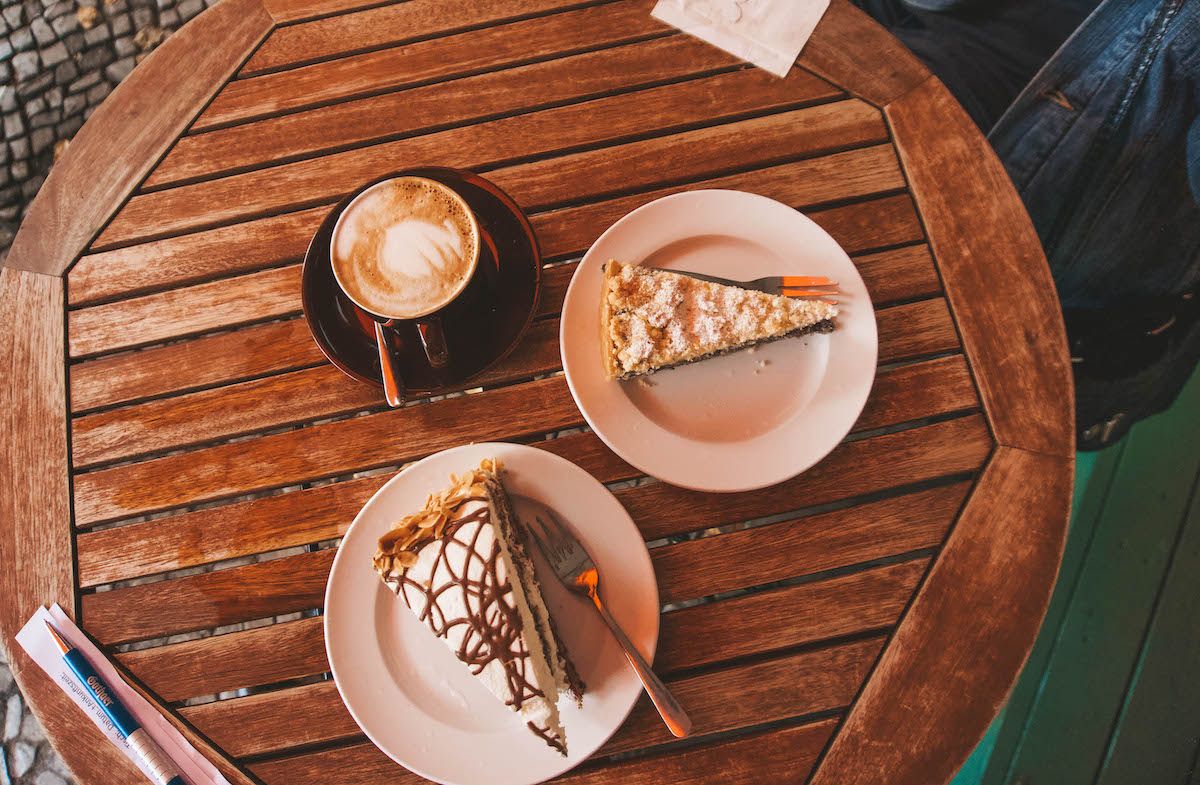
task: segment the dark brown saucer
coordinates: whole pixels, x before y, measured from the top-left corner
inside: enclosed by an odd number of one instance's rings
[[[317,345],[332,364],[354,379],[382,388],[382,379],[372,319],[342,293],[333,275],[329,251],[331,235],[338,216],[355,195],[379,181],[400,176],[420,176],[441,182],[459,193],[475,213],[480,229],[480,256],[476,273],[460,297],[439,312],[450,359],[446,368],[431,368],[413,322],[403,322],[385,329],[410,396],[433,394],[458,387],[502,359],[515,347],[531,321],[536,308],[541,268],[540,250],[531,226],[515,202],[491,182],[469,172],[444,167],[423,167],[399,171],[367,183],[336,205],[318,228],[305,255],[302,278],[302,303],[306,320]]]

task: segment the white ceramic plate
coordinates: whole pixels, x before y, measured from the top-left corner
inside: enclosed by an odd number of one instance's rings
[[[541,506],[548,507],[579,536],[600,568],[602,595],[614,616],[645,655],[653,658],[658,636],[659,600],[650,558],[637,528],[613,495],[583,469],[550,453],[523,445],[487,443],[454,448],[431,456],[398,473],[369,500],[346,533],[333,565],[326,593],[324,625],[328,657],[337,687],[352,716],[368,737],[391,758],[421,776],[448,785],[529,785],[551,778],[581,763],[606,741],[625,719],[643,688],[590,602],[564,590],[537,553],[535,559],[546,602],[587,688],[582,711],[562,701],[569,756],[565,759],[533,735],[513,712],[504,707],[380,581],[371,564],[379,536],[403,516],[422,507],[428,494],[447,485],[449,473],[463,473],[491,456],[503,460],[505,486],[522,522]]]
[[[592,428],[617,454],[642,471],[676,485],[704,491],[741,491],[769,486],[799,474],[828,454],[847,434],[863,408],[874,379],[877,360],[877,335],[873,308],[860,275],[842,248],[820,227],[797,210],[768,198],[738,191],[702,190],[671,195],[642,206],[615,223],[590,248],[571,279],[562,314],[560,340],[564,369],[574,399]],[[652,375],[646,382],[607,380],[601,362],[599,307],[603,265],[609,260],[710,274],[747,281],[769,275],[824,275],[840,283],[838,327],[832,334],[789,339]]]

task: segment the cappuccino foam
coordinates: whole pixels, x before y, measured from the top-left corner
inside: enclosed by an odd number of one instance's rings
[[[466,205],[444,185],[420,178],[399,178],[374,187],[357,198],[344,213],[336,229],[331,248],[332,261],[339,283],[351,298],[373,313],[396,318],[415,318],[437,310],[457,296],[474,272],[478,249],[477,229]]]

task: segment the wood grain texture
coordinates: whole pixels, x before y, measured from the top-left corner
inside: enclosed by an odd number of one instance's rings
[[[317,208],[100,253],[84,255],[68,274],[68,301],[74,307],[205,281],[209,279],[300,261],[315,231],[330,210],[329,205]]]
[[[82,617],[90,634],[108,646],[133,641],[216,627],[318,608],[323,605],[325,586],[336,550],[323,550],[193,576],[84,595],[81,599]]]
[[[272,22],[258,0],[227,0],[200,16],[160,46],[114,90],[75,137],[65,157],[55,165],[33,201],[6,259],[9,267],[62,275],[186,126],[270,30]],[[115,161],[112,150],[122,151]]]
[[[306,210],[85,256],[68,273],[68,293],[72,305],[78,306],[166,289],[299,261],[317,226],[331,208],[324,206]],[[574,209],[567,209],[539,219],[534,217],[546,257],[562,257],[586,248],[603,229],[597,220],[573,220]],[[772,169],[762,174],[750,173],[707,181],[692,187],[737,187],[763,193],[801,207],[805,202],[803,184],[797,184],[793,168]],[[926,247],[894,250],[912,255],[910,270],[875,280],[879,290],[870,290],[875,303],[898,299],[885,288],[889,282],[902,287],[919,273],[922,281],[937,283],[937,275]],[[577,227],[587,227],[583,236],[554,230],[554,221],[571,219]],[[873,216],[871,222],[881,225],[883,234],[890,234],[888,219],[896,220],[892,212]],[[843,240],[861,248],[870,238],[843,235]],[[544,294],[554,291],[551,268],[543,281]],[[920,231],[914,212],[906,226],[919,239]],[[605,213],[614,213],[627,203],[605,206]],[[639,197],[648,201],[665,192],[657,192]],[[939,284],[921,293],[941,291]],[[584,212],[591,215],[596,208],[584,207]],[[625,197],[636,204],[638,197]]]
[[[326,363],[302,319],[293,319],[250,326],[230,332],[187,340],[135,352],[82,361],[72,366],[70,377],[72,411],[76,414],[99,408],[207,388],[320,365]],[[941,283],[926,245],[904,247],[854,258],[876,308],[898,300],[917,300],[941,294]],[[543,269],[538,306],[539,315],[558,314],[576,263],[567,263]],[[524,342],[537,342],[539,326],[535,323]],[[532,355],[545,349],[522,344],[518,351]]]
[[[833,92],[824,82],[797,77],[780,80],[761,72],[740,71],[623,94],[369,146],[133,197],[120,211],[94,244],[96,250],[335,201],[363,183],[406,167],[436,165],[475,169],[498,166],[521,157],[553,155],[584,146],[611,144],[649,133],[668,134],[698,124],[797,107]]]
[[[272,683],[327,671],[321,616],[120,654],[115,657],[163,700],[175,701],[241,687]]]
[[[80,585],[88,586],[252,554],[336,538],[344,532],[355,512],[392,474],[385,473],[237,503],[79,535]],[[635,478],[641,474],[616,456],[592,434],[575,434],[533,444],[581,466],[603,483]]]
[[[290,265],[75,310],[70,313],[69,343],[73,357],[81,358],[298,313],[301,306],[298,294],[301,265]],[[889,149],[867,148],[716,178],[531,216],[545,259],[573,256],[586,249],[612,222],[629,211],[658,197],[685,190],[732,187],[763,194],[798,207],[886,192],[903,183]],[[851,253],[917,240],[923,236],[911,200],[906,194],[807,213]],[[507,185],[502,170],[490,174],[501,186]],[[555,300],[549,300],[539,308],[546,314]],[[551,288],[563,282],[550,280]],[[861,170],[850,164],[866,164]],[[548,278],[561,274],[550,271]]]
[[[326,360],[313,340],[305,319],[297,317],[173,344],[81,362],[72,366],[70,378],[71,408],[76,413],[163,395],[216,386],[322,364]]]
[[[930,76],[929,72],[907,48],[877,23],[847,0],[833,0],[801,52],[796,64],[825,78],[873,104],[882,107],[919,86]]]
[[[780,785],[802,781],[807,777],[818,755],[834,731],[837,719],[826,719],[814,723],[756,733],[742,737],[618,763],[607,762],[583,767],[555,780],[568,785],[600,785],[617,781],[631,785],[660,785],[665,782],[681,785],[698,785],[711,782],[713,772],[720,771],[722,782],[731,785]],[[310,753],[252,765],[250,769],[268,785],[374,785],[382,781],[397,785],[418,785],[427,781],[399,767],[371,743]]]
[[[320,616],[141,650],[117,656],[165,700],[176,700],[318,674],[328,671]],[[689,631],[712,615],[723,646],[695,651],[674,648],[662,651],[656,659],[657,672],[669,674],[702,664],[712,665],[737,656],[781,651],[792,643],[809,643],[826,639],[830,631],[851,629],[851,633],[874,629],[879,614],[860,612],[861,604],[849,597],[845,607],[837,601],[825,608],[823,621],[814,621],[813,614],[792,614],[786,603],[799,597],[829,597],[829,588],[804,590],[795,587],[733,600],[724,600],[666,614],[663,618],[663,636],[676,622]],[[856,582],[842,586],[873,586],[878,579],[887,588],[865,589],[868,593],[894,595],[898,579],[902,585],[909,579],[871,569]],[[727,601],[753,614],[744,628],[726,623],[732,611],[723,606]],[[779,638],[762,634],[764,613],[770,612],[780,629]],[[905,601],[896,595],[890,603],[893,608]],[[679,634],[671,633],[673,640],[680,640]]]
[[[429,404],[384,412],[195,451],[77,475],[75,482],[76,523],[84,525],[210,500],[404,462],[466,439],[482,440],[477,429],[486,425],[493,439],[512,439],[542,431],[573,427],[583,422],[563,378],[558,377]],[[881,363],[954,351],[958,344],[943,300],[930,300],[879,311]],[[930,411],[922,406],[942,400],[935,397],[926,402],[912,397],[910,414]],[[510,411],[508,423],[487,418],[485,411]],[[957,397],[951,408],[970,405]]]
[[[76,522],[89,523],[229,496],[399,463],[468,441],[511,440],[541,432],[576,427],[583,422],[561,377],[442,401],[437,405],[419,405],[220,446],[141,463],[76,476]],[[511,412],[503,421],[486,414],[498,411]],[[417,430],[427,435],[424,439],[413,438]]]
[[[381,391],[348,378],[332,365],[323,363],[315,367],[79,417],[72,421],[72,463],[76,470],[177,448],[196,446],[244,434],[323,419],[355,411],[386,408]],[[969,374],[960,359],[887,374],[888,383],[854,429],[861,430],[893,423],[897,412],[926,417],[977,405]],[[941,319],[936,301],[899,306],[897,315],[882,311],[881,352],[886,362],[955,346],[948,319]],[[450,389],[459,389],[520,381],[561,369],[557,320],[536,321],[512,355],[492,369]],[[912,384],[935,384],[939,387],[932,394]],[[917,325],[929,328],[915,337],[909,332]]]
[[[966,497],[968,485],[962,482],[939,488],[773,524],[654,548],[651,553],[662,603],[673,603],[841,567],[940,545]]]
[[[525,0],[519,4],[498,0],[476,0],[466,5],[459,0],[411,0],[306,23],[286,26],[275,31],[245,64],[239,75],[243,77],[257,73],[324,59],[344,56],[350,53],[434,39],[444,44],[444,36],[462,30],[499,27],[512,20],[546,14],[589,4],[584,0]],[[334,2],[331,7],[341,10]]]
[[[581,253],[606,229],[629,212],[660,197],[680,192],[704,188],[722,188],[747,191],[772,198],[794,207],[804,206],[812,192],[827,192],[825,185],[794,177],[797,167],[805,167],[812,162],[798,162],[745,173],[716,178],[531,216],[546,261],[568,258]],[[830,234],[847,252],[853,254],[922,240],[924,235],[911,198],[906,194],[893,196],[817,211],[805,211],[807,215]]]
[[[897,433],[841,444],[819,463],[801,475],[770,488],[744,493],[708,494],[659,483],[616,493],[647,539],[728,524],[752,518],[850,498],[942,477],[975,471],[985,461],[993,445],[981,415],[970,416]]]
[[[666,183],[707,178],[731,171],[760,168],[779,162],[814,155],[814,159],[792,164],[792,175],[810,185],[805,204],[819,204],[905,188],[894,150],[887,144],[832,154],[835,150],[888,141],[876,109],[854,100],[791,111],[536,162],[489,172],[488,176],[528,211],[535,212],[564,204],[659,187]],[[722,150],[719,156],[712,155],[711,150]]]
[[[1003,167],[969,117],[940,83],[933,79],[885,108],[903,163],[920,210],[996,438],[1002,444],[1067,457],[1074,455],[1073,385],[1062,314],[1037,233]]]
[[[15,641],[15,636],[38,607],[58,602],[74,619],[76,598],[70,530],[71,511],[68,475],[67,437],[64,415],[65,390],[63,312],[63,281],[57,277],[8,267],[0,270],[0,420],[0,570],[0,646],[18,684],[40,722],[73,772],[96,781],[99,770],[110,774],[106,782],[134,785],[142,774],[104,738],[94,724],[79,722],[79,709]]]
[[[653,552],[662,600],[666,604],[937,546],[962,503],[965,487],[959,485],[779,524],[658,549]],[[334,551],[325,550],[207,573],[84,595],[81,608],[90,633],[110,645],[232,624],[320,607]],[[787,498],[776,498],[751,514],[766,515],[789,511],[796,504]],[[644,499],[655,492],[635,488],[621,495],[622,501],[635,508],[645,508]],[[649,516],[638,516],[634,523],[651,529],[654,525]],[[347,525],[343,522],[325,535],[340,536]],[[199,533],[188,533],[181,541],[200,539]],[[676,523],[670,534],[687,524]]]
[[[669,29],[629,2],[585,8],[498,27],[478,29],[447,37],[377,50],[229,83],[192,126],[196,132],[289,111],[336,103],[376,93],[462,77],[668,34]],[[379,30],[386,35],[404,34],[404,30]],[[353,43],[342,40],[342,48]]]
[[[362,731],[347,710],[332,679],[317,683],[181,708],[180,713],[210,737],[232,756],[239,758],[261,755],[313,744],[322,744],[350,739],[360,739]]]
[[[380,0],[263,0],[263,4],[276,23],[280,25],[343,13],[382,4]]]
[[[796,511],[803,508],[975,469],[982,461],[990,442],[979,442],[968,419],[843,445],[819,466],[829,487],[814,490],[810,472],[755,495],[706,494],[682,490],[662,483],[621,490],[617,495],[647,540]],[[107,645],[232,624],[319,607],[333,552],[321,551],[207,573],[85,595],[82,607],[88,629]],[[830,540],[816,539],[831,548],[809,556],[788,551],[779,554],[817,571],[937,545],[961,498],[961,488],[916,496],[912,503],[928,504],[930,508],[905,512],[898,503],[881,503],[865,513],[857,509],[830,516],[846,529]],[[854,462],[891,461],[896,465],[892,475],[855,485],[844,476]],[[702,553],[730,542],[751,546],[767,533],[740,533],[732,540],[703,541],[689,552]],[[802,521],[774,531],[802,551],[811,540]],[[871,520],[871,515],[881,516],[870,531],[878,541],[868,545],[856,539],[860,533],[854,521]],[[686,581],[677,590],[664,582],[662,590],[667,599],[686,599],[697,596]],[[192,546],[183,552],[185,558],[198,560],[211,557]],[[772,568],[769,563],[748,569],[749,580]],[[736,589],[746,585],[735,567],[729,576]],[[716,570],[729,555],[728,550],[719,550],[720,559],[711,563]],[[895,437],[908,435],[910,444],[901,449]],[[350,516],[333,525],[339,533]],[[197,532],[180,539],[202,539]],[[945,444],[958,437],[966,444]]]
[[[413,135],[435,129],[582,100],[737,66],[738,60],[699,40],[683,36],[670,36],[477,75],[286,114],[181,138],[142,186],[150,189],[269,163],[300,158],[389,138]]]
[[[656,663],[669,663],[672,668],[706,667],[720,661],[812,644],[839,636],[846,636],[889,627],[897,622],[931,560],[923,558],[912,561],[770,590],[671,611],[663,615]],[[696,642],[715,635],[722,642],[719,647],[697,646]]]
[[[685,709],[693,723],[692,733],[699,736],[737,730],[760,724],[841,708],[850,703],[883,647],[885,636],[879,635],[855,642],[820,648],[749,664],[741,664],[709,671],[699,675],[670,679],[667,683],[672,693]],[[647,697],[643,694],[627,719],[613,737],[595,753],[600,756],[641,749],[671,742],[674,738]]]
[[[917,560],[733,599],[665,613],[656,658],[660,668],[667,665],[674,670],[711,662],[716,658],[730,659],[759,651],[765,642],[778,651],[839,636],[888,627],[897,621],[930,560]],[[350,716],[331,680],[321,683],[206,704],[182,710],[182,714],[236,758],[274,753],[308,744],[328,743],[357,737],[362,732]],[[695,647],[694,642],[702,635],[715,634],[723,641],[720,647]]]
[[[353,380],[331,365],[326,363],[312,368],[91,415],[74,420],[72,430],[73,465],[78,468],[92,466],[127,457],[145,455],[175,446],[193,446],[238,435],[321,419],[355,411],[386,408],[382,390]],[[556,371],[561,365],[558,343],[558,320],[535,321],[518,347],[495,367],[463,383],[445,388],[445,392],[517,381]]]
[[[293,265],[254,272],[238,278],[235,285],[221,280],[71,311],[68,315],[69,352],[74,359],[138,345],[159,342],[179,336],[294,314],[301,310],[300,296],[301,266]]]
[[[231,759],[228,753],[201,732],[190,722],[143,684],[119,662],[112,662],[113,666],[128,685],[151,704],[201,755],[208,759],[231,785],[262,785],[259,781],[244,768]],[[103,771],[93,782],[110,783],[108,771]],[[144,775],[138,772],[139,782],[145,782]]]
[[[1061,558],[1069,515],[1074,460],[998,446],[939,557],[812,781],[816,785],[855,783],[940,783],[948,781],[962,764],[1002,704],[1030,650],[1047,605]]]

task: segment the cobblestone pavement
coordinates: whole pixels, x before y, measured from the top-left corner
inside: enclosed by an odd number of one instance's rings
[[[140,61],[171,32],[217,0],[0,0],[0,129],[4,134],[0,149],[0,253],[7,250],[30,200],[43,182],[55,158],[104,98]],[[113,150],[114,159],[122,152]]]
[[[88,117],[122,79],[169,34],[217,0],[0,0],[0,152],[0,261],[6,254],[24,213],[53,164]],[[0,651],[0,785],[71,785],[71,778],[26,705]]]
[[[0,748],[0,785],[67,785],[72,781],[69,773],[47,741],[39,724],[26,707],[0,650],[0,732],[3,744]]]

